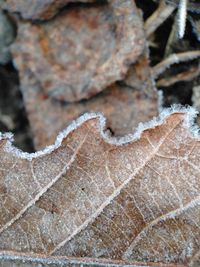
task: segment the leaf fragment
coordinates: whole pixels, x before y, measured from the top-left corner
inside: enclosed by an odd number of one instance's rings
[[[16,41],[11,48],[16,66],[21,74],[27,76],[31,71],[41,86],[43,92],[49,97],[63,101],[70,102],[78,101],[82,99],[87,99],[103,90],[108,86],[124,78],[131,64],[135,63],[140,55],[144,50],[145,40],[142,21],[133,0],[123,1],[109,0],[107,4],[103,3],[97,5],[77,6],[72,6],[61,13],[54,19],[47,22],[34,24],[18,20],[18,33]]]

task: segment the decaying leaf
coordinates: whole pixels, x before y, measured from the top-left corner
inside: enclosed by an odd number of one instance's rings
[[[24,19],[39,20],[46,20],[52,18],[61,8],[70,3],[80,2],[87,3],[95,1],[93,0],[41,0],[12,0],[6,0],[4,7],[6,9],[11,12],[15,12],[20,13],[20,14]]]
[[[18,33],[17,38],[12,50],[16,66],[24,76],[31,71],[46,94],[57,99],[71,102],[91,97],[104,89],[116,81],[123,79],[127,72],[130,65],[135,62],[144,49],[145,41],[142,22],[137,9],[133,1],[109,0],[108,3],[103,3],[96,5],[88,5],[83,8],[76,5],[69,8],[57,16],[55,20],[38,24],[32,24],[29,22],[18,21]]]
[[[151,123],[141,125],[133,135],[118,139],[110,137],[105,129],[105,121],[102,116],[93,113],[84,115],[70,125],[67,129],[60,133],[54,145],[34,154],[23,153],[12,146],[9,134],[1,135],[0,148],[0,195],[1,199],[0,220],[0,244],[1,254],[11,255],[17,253],[28,256],[36,253],[47,257],[52,256],[101,258],[109,260],[124,260],[132,263],[136,261],[166,263],[190,265],[199,253],[200,243],[200,177],[199,168],[200,152],[198,128],[191,126],[191,121],[196,114],[194,109],[181,109],[167,110]]]
[[[47,145],[51,144],[55,139],[57,134],[73,120],[86,112],[92,111],[104,113],[108,121],[108,125],[116,137],[117,136],[121,136],[132,132],[139,122],[144,122],[148,121],[158,114],[158,98],[151,75],[148,57],[146,54],[140,57],[137,63],[130,67],[126,79],[124,80],[124,84],[115,84],[109,87],[98,95],[93,97],[88,100],[82,101],[75,103],[67,103],[53,100],[45,95],[40,85],[32,72],[24,74],[21,71],[21,87],[30,123],[34,138],[35,147],[39,149],[43,148]]]

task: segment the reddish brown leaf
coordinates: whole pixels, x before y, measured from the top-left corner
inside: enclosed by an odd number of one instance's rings
[[[84,7],[73,6],[60,14],[55,19],[48,22],[37,24],[32,24],[29,22],[18,21],[18,32],[17,39],[13,47],[13,52],[15,63],[21,74],[27,76],[31,71],[44,93],[49,96],[70,102],[91,97],[104,89],[116,81],[123,79],[127,72],[130,65],[135,62],[144,49],[145,41],[142,22],[137,9],[133,1],[109,0],[107,4],[91,5]]]
[[[6,0],[4,7],[6,9],[11,12],[15,12],[20,13],[20,15],[25,19],[38,20],[46,20],[52,18],[59,10],[60,9],[69,3],[81,2],[86,3],[92,2],[95,0],[41,0]]]
[[[137,126],[139,122],[145,122],[157,115],[157,106],[158,104],[157,93],[152,82],[147,56],[143,55],[138,62],[130,68],[128,75],[124,82],[129,86],[116,84],[108,88],[98,95],[88,100],[77,103],[70,104],[68,103],[62,103],[58,101],[54,101],[43,93],[40,85],[34,77],[33,73],[26,73],[26,75],[21,74],[21,87],[34,138],[36,148],[40,149],[51,143],[55,140],[57,134],[73,120],[82,114],[89,111],[103,112],[108,120],[108,125],[117,136],[128,134]]]
[[[1,199],[0,220],[0,248],[3,253],[24,253],[28,255],[34,253],[46,256],[88,257],[93,258],[104,258],[108,260],[124,260],[131,263],[137,261],[182,264],[188,264],[193,262],[199,254],[200,242],[200,210],[199,206],[200,178],[199,168],[200,152],[198,129],[190,125],[195,113],[192,109],[166,111],[161,117],[146,125],[141,126],[134,135],[123,138],[117,140],[108,136],[104,129],[104,120],[101,115],[91,114],[85,115],[80,118],[59,135],[55,145],[35,154],[21,153],[10,145],[9,136],[2,136],[0,143],[0,195]]]

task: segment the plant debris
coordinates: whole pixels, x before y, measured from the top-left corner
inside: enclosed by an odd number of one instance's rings
[[[41,0],[33,0],[35,1],[29,0],[5,0],[4,9],[14,13],[19,13],[24,19],[37,20],[48,20],[55,16],[64,6],[70,3],[74,3],[78,2],[89,3],[95,1],[93,0]]]
[[[200,149],[199,143],[200,121],[196,109],[200,111],[200,44],[199,39],[200,3],[196,0],[109,0],[105,1],[93,0],[53,0],[35,1],[0,0],[0,105],[0,266],[5,267],[67,267],[126,267],[198,267],[200,262],[200,171],[199,173]],[[192,105],[196,108],[184,107],[180,105]]]
[[[45,93],[49,96],[63,101],[70,102],[87,99],[103,90],[116,81],[123,79],[132,63],[136,62],[139,55],[143,52],[145,43],[142,21],[132,0],[125,1],[116,1],[110,0],[108,4],[93,6],[88,6],[84,8],[78,7],[72,7],[62,13],[59,17],[54,20],[40,24],[32,24],[29,22],[18,21],[18,33],[17,38],[12,48],[13,55],[15,63],[20,72],[23,72],[23,77],[27,72],[32,72]]]
[[[57,133],[73,120],[85,112],[91,111],[102,112],[108,120],[108,126],[116,137],[131,133],[139,122],[143,122],[147,121],[158,114],[158,96],[153,84],[149,66],[148,56],[144,54],[135,65],[132,66],[124,83],[120,83],[114,84],[102,92],[91,99],[75,103],[69,103],[56,101],[51,98],[45,96],[40,85],[34,77],[34,73],[26,73],[26,76],[22,73],[22,83],[21,87],[24,97],[26,107],[34,138],[35,147],[39,149],[43,148],[54,141]],[[144,110],[144,106],[147,108]]]
[[[0,248],[3,253],[11,254],[17,252],[32,256],[36,253],[46,257],[53,256],[103,258],[109,260],[124,260],[130,263],[147,261],[151,262],[192,265],[196,259],[199,248],[200,237],[199,224],[199,192],[200,188],[198,167],[199,163],[199,139],[196,128],[191,124],[195,114],[194,109],[175,109],[164,111],[160,118],[140,127],[134,134],[120,139],[111,138],[105,130],[105,121],[102,116],[93,113],[84,115],[74,122],[57,137],[56,143],[42,151],[31,154],[21,152],[12,146],[9,135],[2,135],[0,142],[1,193],[0,228]],[[188,242],[192,248],[188,250]]]

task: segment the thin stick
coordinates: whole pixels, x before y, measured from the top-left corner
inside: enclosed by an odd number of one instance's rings
[[[170,34],[169,35],[166,46],[165,47],[164,58],[166,58],[172,54],[173,52],[173,45],[180,40],[179,39],[177,32],[177,21],[178,15],[176,12],[175,18],[173,22],[173,23]]]
[[[185,81],[185,82],[190,81],[195,78],[199,76],[200,74],[200,69],[199,67],[195,68],[194,67],[188,70],[177,74],[177,75],[170,77],[161,79],[156,82],[156,86],[159,88],[162,87],[168,87],[173,85],[178,82]]]
[[[152,74],[155,80],[158,76],[162,74],[165,70],[171,66],[171,65],[176,64],[187,61],[192,60],[196,58],[200,57],[200,50],[196,50],[198,51],[191,51],[180,53],[170,55],[170,56],[159,63],[153,67],[151,68]]]
[[[187,6],[187,10],[192,12],[195,13],[199,14],[200,12],[200,3],[196,2],[195,3],[188,1]],[[174,6],[178,7],[180,2],[180,0],[166,0],[166,2]]]
[[[157,9],[146,21],[144,27],[146,32],[146,36],[148,37],[166,20],[172,13],[175,9],[175,6],[165,4],[165,0],[162,0],[159,5]]]
[[[178,27],[179,25],[178,34],[180,39],[183,38],[185,31],[186,24],[187,12],[187,0],[180,0],[179,4],[178,13]]]

